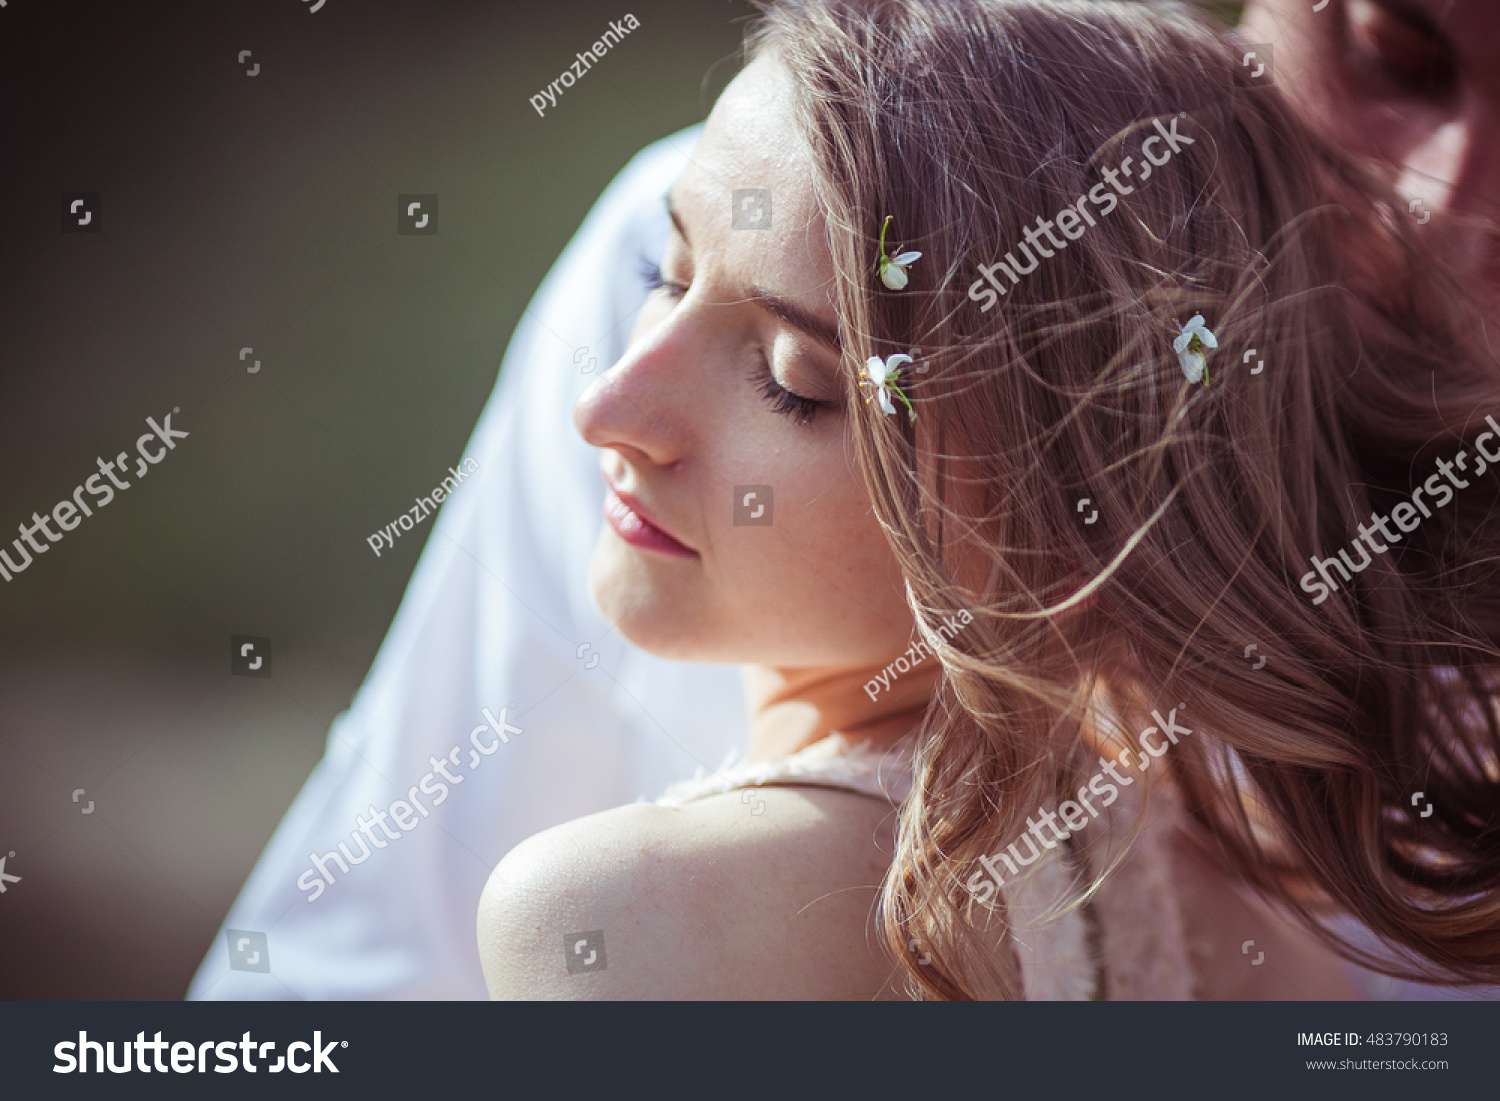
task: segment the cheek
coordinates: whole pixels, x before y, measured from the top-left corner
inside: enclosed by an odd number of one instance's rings
[[[871,599],[881,598],[893,587],[900,588],[893,554],[862,489],[854,485],[840,486],[837,490],[809,496],[807,510],[794,518],[799,527],[793,534],[806,549],[807,557],[819,566],[819,572],[844,584],[857,585],[868,592]]]
[[[774,479],[774,524],[768,528],[744,526],[729,530],[719,563],[744,617],[763,616],[786,663],[831,664],[882,660],[906,646],[914,627],[898,566],[856,474],[849,466],[838,442],[810,457],[789,448],[767,480]]]
[[[695,434],[672,470],[655,470],[655,488],[681,510],[697,509],[701,517],[693,532],[704,552],[698,561],[666,560],[627,546],[606,530],[594,558],[591,579],[595,603],[626,638],[654,654],[671,659],[807,667],[883,663],[906,648],[915,630],[900,572],[835,423],[811,430],[768,416],[753,395],[725,410],[722,387],[695,407],[698,423],[708,422],[710,409],[718,409],[711,428]]]

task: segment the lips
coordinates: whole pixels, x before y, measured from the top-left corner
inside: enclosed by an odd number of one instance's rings
[[[637,500],[612,489],[606,495],[604,507],[605,518],[614,532],[625,542],[641,549],[676,557],[696,557],[697,553],[669,534],[653,522]]]

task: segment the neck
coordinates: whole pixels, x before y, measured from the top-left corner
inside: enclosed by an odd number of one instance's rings
[[[912,731],[923,717],[940,672],[938,662],[929,660],[905,673],[888,675],[884,686],[879,678],[886,665],[806,669],[787,669],[747,665],[742,672],[751,715],[750,761],[764,761],[792,754],[838,731],[851,743],[865,743],[876,749],[888,747]]]

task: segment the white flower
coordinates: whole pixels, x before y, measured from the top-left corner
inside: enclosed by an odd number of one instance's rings
[[[1218,344],[1216,336],[1207,326],[1202,314],[1195,314],[1186,325],[1182,326],[1180,335],[1174,339],[1173,346],[1185,376],[1190,383],[1197,383],[1205,379],[1206,369],[1206,356],[1202,349],[1217,350]]]
[[[906,251],[889,258],[882,256],[879,265],[879,272],[882,281],[887,288],[899,291],[907,286],[909,278],[905,269],[922,256],[921,251]]]
[[[860,374],[860,387],[874,386],[875,396],[882,411],[888,415],[894,415],[898,412],[890,396],[893,392],[907,407],[912,421],[916,419],[915,410],[899,388],[898,377],[903,366],[915,361],[909,354],[896,353],[883,360],[877,356],[870,356]]]
[[[880,255],[877,264],[877,273],[887,288],[896,291],[904,289],[908,283],[907,268],[924,254],[919,251],[898,252],[894,257],[887,257],[884,243],[887,230],[893,216],[888,215],[882,226],[879,245]]]

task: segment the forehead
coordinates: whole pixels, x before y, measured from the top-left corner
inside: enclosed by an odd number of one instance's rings
[[[791,81],[784,68],[770,56],[763,56],[746,67],[728,86],[711,113],[699,143],[672,192],[673,203],[682,217],[695,253],[711,256],[749,278],[782,287],[789,293],[808,292],[832,279],[832,267],[825,235],[825,223],[813,193],[811,156],[794,122]]]

